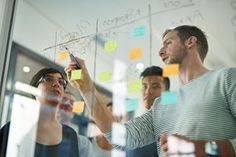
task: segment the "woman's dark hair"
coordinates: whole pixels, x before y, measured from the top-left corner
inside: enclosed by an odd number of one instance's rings
[[[36,73],[33,77],[30,82],[30,85],[36,87],[38,86],[39,82],[40,79],[48,74],[53,74],[58,73],[60,74],[62,78],[66,80],[63,74],[63,73],[56,69],[52,68],[44,68],[42,69]]]

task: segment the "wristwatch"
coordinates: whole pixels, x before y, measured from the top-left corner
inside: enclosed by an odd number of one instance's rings
[[[219,154],[219,149],[217,143],[214,141],[210,141],[206,143],[205,146],[205,153],[210,157],[217,157]]]

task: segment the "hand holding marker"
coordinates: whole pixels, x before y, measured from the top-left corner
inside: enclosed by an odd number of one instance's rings
[[[66,46],[65,48],[69,53],[69,54],[71,61],[76,62],[77,66],[77,69],[81,69],[80,65],[78,61],[75,57]]]

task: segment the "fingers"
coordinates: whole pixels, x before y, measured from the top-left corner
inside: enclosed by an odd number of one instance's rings
[[[194,141],[184,136],[176,134],[168,135],[164,133],[165,134],[161,134],[160,139],[160,146],[162,150],[165,154],[166,156],[170,156],[180,154],[190,154],[194,153],[195,147]]]
[[[168,135],[165,133],[164,133],[160,135],[160,143],[159,141],[160,146],[163,151],[163,152],[167,153],[168,152],[168,148],[167,141]]]

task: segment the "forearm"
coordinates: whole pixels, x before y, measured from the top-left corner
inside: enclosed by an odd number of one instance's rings
[[[96,124],[101,131],[104,132],[110,132],[111,130],[112,124],[114,121],[112,114],[107,108],[106,106],[106,102],[104,100],[102,95],[97,91],[95,87],[93,87],[90,91],[85,93],[83,92],[81,92],[81,94],[84,100],[86,105],[87,105],[88,109],[91,114],[91,115],[94,119]]]

